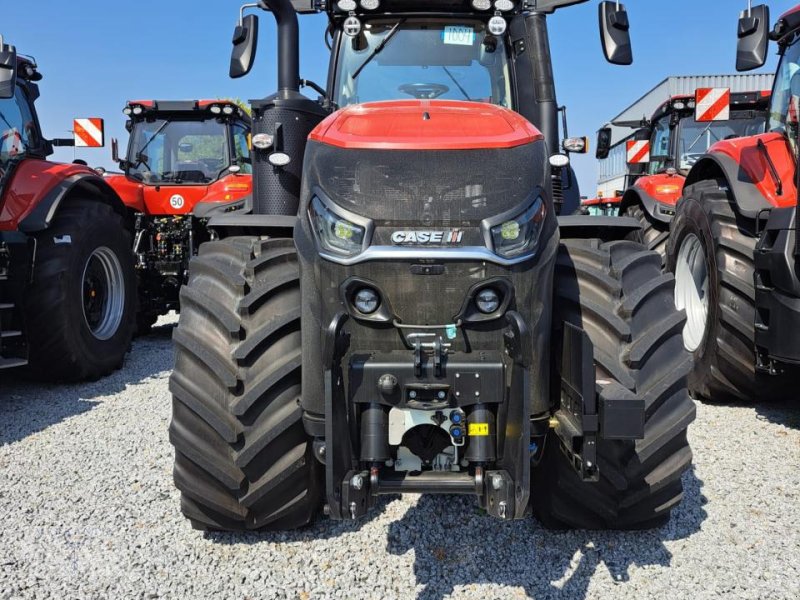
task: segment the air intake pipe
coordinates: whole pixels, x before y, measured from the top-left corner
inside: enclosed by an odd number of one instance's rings
[[[299,92],[300,77],[299,72],[299,30],[297,13],[290,0],[259,0],[259,7],[270,12],[274,15],[277,24],[278,42],[278,87],[280,92],[289,91]]]
[[[532,121],[542,133],[551,153],[558,152],[560,144],[558,126],[558,108],[546,16],[544,13],[532,12],[526,19],[526,24],[531,47],[535,102],[530,111]]]

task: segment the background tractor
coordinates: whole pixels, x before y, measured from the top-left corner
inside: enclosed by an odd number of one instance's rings
[[[698,396],[719,400],[734,399],[744,401],[781,396],[796,396],[797,366],[800,361],[800,342],[796,334],[800,325],[800,284],[797,258],[800,254],[797,212],[798,104],[800,100],[800,44],[800,6],[782,15],[770,34],[768,8],[763,5],[744,11],[739,19],[737,69],[747,70],[764,65],[769,37],[777,42],[781,57],[768,110],[767,132],[760,135],[717,143],[690,169],[668,241],[667,267],[676,275],[676,303],[689,317],[684,332],[685,346],[696,358],[689,385]]]
[[[113,154],[124,173],[107,175],[105,180],[118,194],[132,215],[139,305],[137,320],[139,333],[147,331],[160,315],[178,308],[178,292],[186,277],[189,260],[201,243],[210,238],[204,223],[214,210],[236,211],[247,208],[251,191],[251,168],[249,144],[250,120],[246,112],[234,102],[223,100],[193,100],[189,101],[135,100],[128,102],[123,112],[128,118],[126,128],[130,134],[126,158],[119,160],[116,140],[112,141]]]
[[[620,214],[638,219],[642,229],[632,234],[632,238],[665,257],[670,223],[675,213],[675,206],[681,195],[686,176],[692,167],[715,142],[734,138],[749,136],[764,132],[769,101],[769,92],[760,90],[733,93],[720,89],[701,93],[722,95],[722,103],[715,103],[714,114],[726,114],[730,117],[706,121],[698,120],[697,96],[675,96],[663,103],[650,118],[643,121],[615,122],[615,126],[637,128],[633,142],[640,142],[638,153],[635,146],[628,153],[628,175],[618,206]],[[610,128],[598,134],[598,160],[608,157],[608,146],[599,142],[610,139]]]
[[[38,377],[61,380],[95,379],[120,367],[129,347],[134,325],[136,300],[131,241],[132,226],[117,195],[95,171],[79,164],[59,164],[46,161],[56,145],[72,145],[74,140],[46,140],[42,135],[34,105],[40,93],[37,83],[42,77],[34,60],[17,55],[15,48],[0,41],[0,270],[0,368],[28,365]]]
[[[683,316],[674,310],[672,275],[662,273],[658,255],[624,237],[639,226],[633,219],[556,216],[552,166],[563,163],[557,132],[558,115],[547,31],[547,14],[581,0],[487,1],[344,0],[326,5],[333,58],[321,103],[300,94],[297,10],[319,12],[322,5],[265,0],[258,7],[271,10],[278,24],[278,93],[252,102],[254,191],[252,212],[215,215],[208,224],[219,238],[202,245],[181,294],[181,317],[174,336],[176,347],[170,439],[175,448],[174,476],[184,513],[197,528],[242,530],[299,528],[323,512],[335,519],[355,519],[367,513],[380,495],[402,493],[469,494],[492,516],[508,520],[534,514],[554,527],[637,528],[661,525],[682,497],[681,476],[692,460],[685,433],[696,412],[684,385],[691,359],[682,347]],[[614,1],[599,6],[602,45],[611,63],[629,64],[632,59],[627,11]],[[258,18],[247,14],[235,29],[231,75],[248,73],[255,54]]]

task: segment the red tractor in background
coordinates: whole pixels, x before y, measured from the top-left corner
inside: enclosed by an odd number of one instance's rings
[[[676,275],[676,306],[685,310],[688,318],[684,331],[684,344],[695,356],[695,365],[690,376],[690,387],[697,396],[718,400],[735,399],[744,401],[797,395],[797,366],[800,362],[800,286],[798,218],[798,117],[800,110],[800,6],[783,14],[769,34],[769,12],[765,4],[745,10],[740,17],[738,32],[737,70],[749,70],[765,64],[769,37],[777,43],[781,57],[772,92],[766,134],[718,142],[690,170],[671,228],[667,251],[667,268]]]
[[[139,333],[146,332],[159,316],[178,307],[178,292],[185,279],[189,260],[201,242],[210,239],[203,221],[217,210],[229,212],[247,208],[251,188],[251,168],[249,144],[250,119],[246,112],[234,102],[225,100],[193,100],[185,101],[136,100],[128,102],[123,112],[128,118],[126,128],[130,134],[126,158],[119,160],[116,140],[112,141],[113,154],[124,173],[106,175],[105,180],[118,194],[132,215],[134,226],[133,250],[136,257],[139,303],[137,322]]]
[[[624,189],[612,202],[620,215],[636,218],[642,225],[641,230],[632,234],[632,238],[665,256],[669,227],[688,172],[709,147],[718,141],[757,134],[764,131],[769,101],[769,91],[755,91],[732,93],[727,89],[698,90],[695,96],[674,96],[662,104],[648,120],[629,122],[614,122],[616,126],[637,128],[634,139],[628,142],[627,157],[629,172]],[[610,140],[610,128],[605,128],[598,136],[597,158],[606,158],[609,148],[602,140]],[[710,111],[702,108],[706,96],[719,99]],[[709,111],[714,120],[706,120]]]
[[[3,43],[0,37],[0,212],[0,368],[29,365],[32,372],[42,378],[58,380],[96,379],[121,366],[135,326],[135,277],[132,252],[132,225],[116,193],[94,170],[79,164],[58,164],[46,160],[56,146],[73,145],[73,140],[46,140],[42,135],[34,104],[40,93],[37,83],[42,77],[33,58],[18,56],[14,47]]]

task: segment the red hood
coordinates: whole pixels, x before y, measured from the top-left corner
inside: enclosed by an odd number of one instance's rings
[[[418,150],[456,150],[518,147],[544,138],[532,124],[513,111],[487,103],[432,100],[404,100],[370,103],[350,106],[336,112],[324,120],[310,135],[311,140],[346,149]]]

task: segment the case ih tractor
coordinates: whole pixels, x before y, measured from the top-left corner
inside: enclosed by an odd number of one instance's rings
[[[37,82],[42,78],[33,59],[18,56],[14,47],[0,44],[0,368],[22,366],[29,360],[31,371],[41,378],[61,380],[95,379],[121,366],[133,333],[136,303],[131,231],[120,199],[95,171],[79,164],[59,164],[46,161],[56,145],[70,145],[73,140],[46,140],[42,135],[33,102],[40,96]]]
[[[781,57],[770,102],[767,134],[716,143],[691,169],[674,219],[668,246],[667,266],[676,275],[676,305],[685,310],[688,318],[684,333],[685,347],[695,355],[695,366],[690,378],[690,387],[701,398],[749,400],[796,395],[797,375],[796,365],[800,362],[800,346],[797,335],[800,324],[800,285],[798,265],[800,254],[797,181],[798,119],[800,112],[800,6],[782,15],[770,34],[768,7],[761,5],[742,12],[738,30],[737,70],[747,70],[764,65],[769,38],[777,42]]]
[[[134,249],[138,282],[139,308],[137,318],[138,332],[146,332],[159,316],[178,307],[178,292],[186,277],[189,260],[201,243],[209,239],[204,223],[207,215],[222,202],[228,211],[244,208],[251,191],[251,169],[249,145],[250,118],[235,102],[220,100],[178,101],[145,100],[128,102],[123,112],[129,119],[126,126],[130,134],[127,156],[119,161],[116,139],[112,143],[114,158],[124,173],[107,175],[105,180],[117,193],[134,216]]]
[[[763,133],[767,116],[766,112],[769,102],[769,93],[764,91],[732,93],[728,89],[698,89],[696,96],[677,96],[669,99],[656,110],[650,119],[640,122],[614,123],[618,126],[639,128],[628,150],[629,173],[624,191],[618,205],[620,214],[638,219],[642,229],[631,236],[656,251],[664,258],[670,224],[688,172],[713,144],[719,141]],[[606,135],[602,130],[598,136],[597,158],[606,158],[609,148],[599,142],[610,139],[610,127]]]
[[[382,493],[472,494],[487,513],[501,519],[520,519],[533,512],[555,527],[640,528],[662,524],[682,497],[681,476],[692,460],[685,433],[696,412],[684,386],[691,359],[682,347],[683,316],[674,309],[672,275],[662,273],[658,255],[623,237],[639,225],[630,218],[556,217],[549,154],[558,147],[556,106],[546,16],[576,0],[532,2],[365,0],[327,4],[333,56],[323,102],[311,101],[299,93],[297,12],[290,0],[266,0],[259,7],[271,10],[278,23],[278,93],[253,103],[254,199],[252,212],[215,215],[208,224],[220,238],[202,245],[181,294],[181,317],[175,333],[176,361],[170,384],[174,399],[170,436],[175,452],[174,476],[184,513],[198,529],[294,529],[324,512],[334,519],[355,519],[368,512]],[[615,2],[602,2],[600,8],[604,50],[611,63],[631,62],[627,12]],[[249,71],[255,52],[256,16],[246,15],[235,31],[231,73],[237,77]]]

